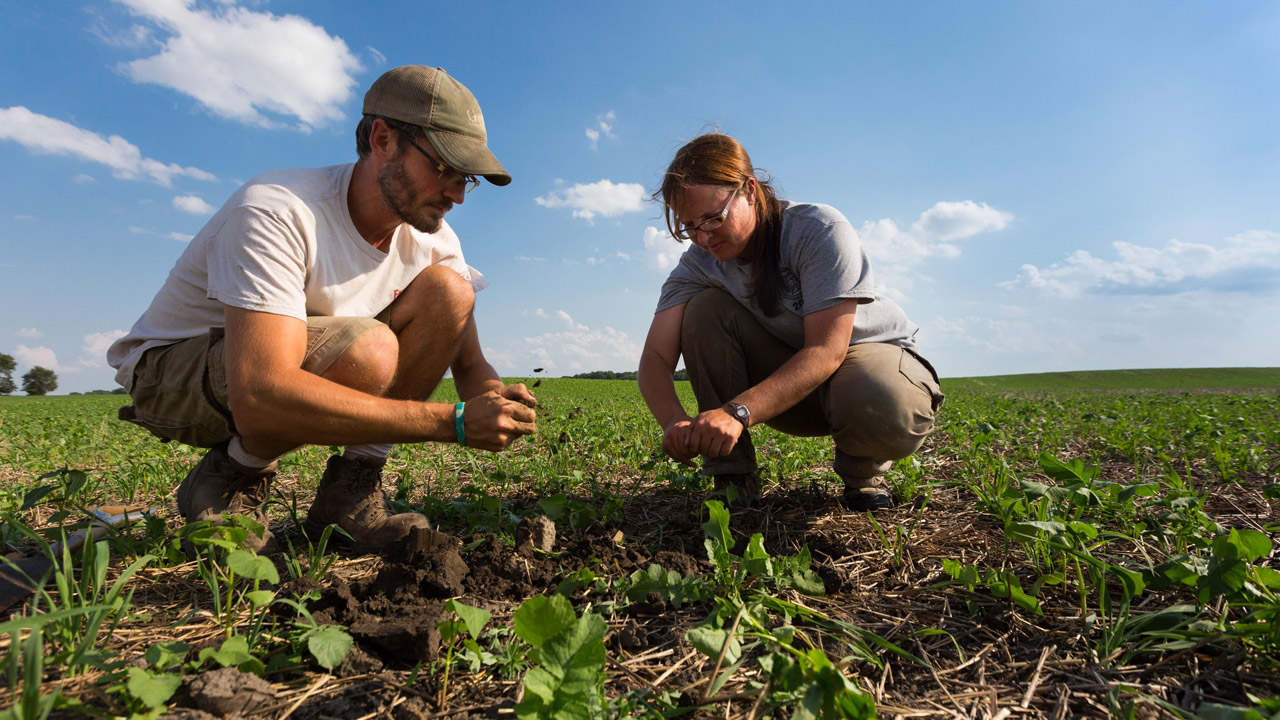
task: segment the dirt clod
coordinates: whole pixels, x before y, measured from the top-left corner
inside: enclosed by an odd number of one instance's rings
[[[258,675],[242,672],[235,668],[223,668],[203,673],[189,682],[187,689],[192,698],[201,710],[220,717],[236,713],[249,714],[276,698],[276,690]]]
[[[554,522],[544,515],[539,517],[522,519],[517,527],[515,535],[517,547],[523,547],[529,544],[535,551],[550,552],[554,549],[556,541],[556,527]]]

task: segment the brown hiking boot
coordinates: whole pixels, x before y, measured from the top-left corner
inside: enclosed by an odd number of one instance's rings
[[[847,509],[860,512],[875,510],[893,506],[892,494],[879,485],[880,476],[861,478],[856,478],[842,476],[845,486],[842,500]]]
[[[197,465],[190,471],[177,489],[176,496],[178,508],[187,522],[210,521],[218,525],[223,524],[223,513],[250,516],[265,527],[261,536],[250,533],[244,546],[259,553],[271,552],[275,548],[273,535],[267,527],[269,518],[263,505],[269,497],[270,484],[275,475],[276,462],[261,470],[244,467],[230,458],[226,451],[227,444],[223,443],[209,450]]]
[[[714,489],[713,494],[727,496],[729,508],[749,508],[755,505],[761,498],[759,477],[754,473],[742,473],[740,474],[727,474],[714,476]]]
[[[327,525],[335,524],[352,537],[359,549],[376,550],[405,538],[413,528],[430,528],[430,523],[424,515],[416,513],[391,514],[387,498],[381,487],[381,473],[386,461],[380,458],[351,458],[335,455],[330,457],[314,501],[308,513],[305,525],[307,534],[317,538]]]

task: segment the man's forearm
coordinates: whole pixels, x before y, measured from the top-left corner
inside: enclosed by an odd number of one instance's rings
[[[488,362],[484,362],[454,372],[455,387],[459,398],[465,401],[487,392],[496,391],[501,391],[505,385],[495,369]]]
[[[298,368],[257,380],[248,387],[232,388],[231,409],[237,428],[242,435],[283,443],[310,444],[414,443],[428,441],[451,441],[455,435],[452,405],[382,398],[335,383]]]

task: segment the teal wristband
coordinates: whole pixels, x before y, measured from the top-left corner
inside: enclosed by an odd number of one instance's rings
[[[467,446],[464,426],[464,412],[465,402],[458,402],[455,406],[455,424],[457,441],[460,446]]]

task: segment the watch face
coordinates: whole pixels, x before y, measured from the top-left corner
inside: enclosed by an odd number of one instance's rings
[[[744,406],[736,403],[733,407],[733,415],[739,420],[745,422],[749,416],[749,410]]]

